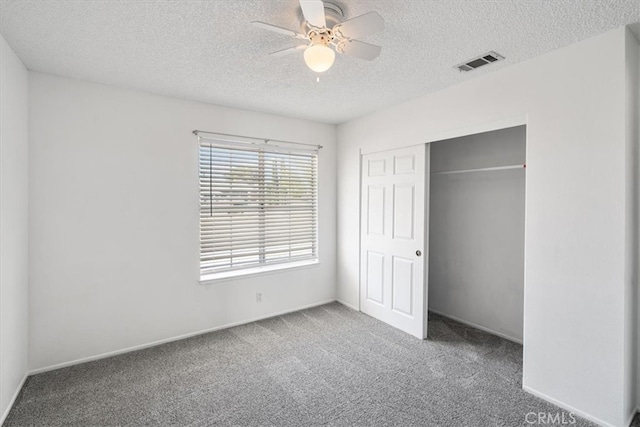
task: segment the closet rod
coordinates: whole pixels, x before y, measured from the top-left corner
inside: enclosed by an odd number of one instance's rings
[[[431,175],[437,175],[465,173],[475,172],[496,171],[503,170],[518,169],[522,169],[526,168],[526,164],[522,164],[518,165],[513,165],[496,167],[480,168],[474,169],[458,170],[450,171],[432,172]]]

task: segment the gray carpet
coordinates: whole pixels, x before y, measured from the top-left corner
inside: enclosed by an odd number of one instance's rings
[[[528,413],[559,413],[569,420],[569,413],[521,391],[522,346],[435,315],[430,316],[428,341],[421,341],[362,314],[335,303],[118,356],[29,377],[4,426],[131,426],[154,425],[199,426],[505,426],[528,425],[525,418]],[[578,418],[575,426],[593,425]]]

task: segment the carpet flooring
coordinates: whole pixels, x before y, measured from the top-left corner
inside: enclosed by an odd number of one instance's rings
[[[113,357],[29,377],[3,426],[297,426],[526,426],[541,413],[571,422],[571,414],[524,392],[521,388],[522,366],[522,346],[436,315],[430,315],[429,340],[421,341],[367,316],[335,303]],[[575,417],[574,426],[593,426],[588,421]]]

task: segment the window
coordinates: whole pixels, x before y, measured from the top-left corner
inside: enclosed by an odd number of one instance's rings
[[[317,150],[293,150],[264,144],[260,146],[199,138],[200,234],[200,274],[202,279],[211,278],[217,273],[309,260],[317,260]]]

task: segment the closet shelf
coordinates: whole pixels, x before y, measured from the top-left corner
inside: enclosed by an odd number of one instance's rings
[[[433,172],[430,174],[435,175],[456,174],[461,173],[482,172],[495,171],[515,169],[522,169],[526,168],[526,164],[521,164],[517,165],[513,165],[494,167],[482,168],[461,170],[445,171],[437,172]]]

